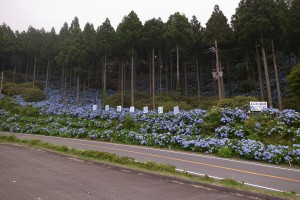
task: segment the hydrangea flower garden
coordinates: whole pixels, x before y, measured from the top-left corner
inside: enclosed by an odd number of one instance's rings
[[[3,99],[0,111],[0,130],[19,133],[40,134],[65,137],[86,138],[97,140],[148,146],[214,154],[223,157],[234,157],[277,164],[284,163],[300,165],[300,113],[293,110],[266,109],[257,114],[247,113],[241,109],[217,108],[209,110],[196,109],[188,111],[181,111],[176,115],[172,112],[158,114],[155,110],[145,114],[140,110],[130,113],[128,107],[119,112],[114,107],[107,111],[101,109],[93,110],[93,97],[94,91],[87,92],[81,106],[76,106],[70,99],[65,106],[61,101],[60,91],[53,89],[48,91],[48,99],[44,101],[33,103],[26,102],[19,96],[9,99]]]

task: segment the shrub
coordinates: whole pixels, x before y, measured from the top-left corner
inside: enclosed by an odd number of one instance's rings
[[[231,148],[226,146],[227,147],[223,147],[219,150],[218,154],[220,157],[227,158],[231,158],[233,156],[233,152]]]
[[[22,95],[25,101],[30,102],[35,102],[40,101],[45,99],[45,95],[44,94],[40,89],[36,88],[26,88],[23,92],[22,90]]]
[[[283,108],[286,109],[293,109],[299,111],[300,111],[300,96],[291,95],[283,99]]]
[[[3,86],[3,93],[8,95],[9,96],[13,96],[21,93],[24,88],[25,87],[20,86],[19,84],[13,83],[5,83]]]
[[[289,92],[293,94],[294,95],[299,97],[300,95],[300,64],[297,65],[292,69],[291,73],[287,76],[288,86]]]
[[[25,83],[20,84],[12,83],[5,83],[3,86],[3,93],[9,95],[7,96],[12,96],[20,94],[23,94],[26,89],[32,89],[32,84],[31,82],[27,82]],[[43,88],[41,83],[36,81],[35,86],[33,89],[38,90],[42,90]]]
[[[285,109],[289,108],[290,109],[300,110],[300,103],[299,105],[300,97],[300,64],[298,64],[292,69],[291,73],[287,76],[288,88],[288,97],[283,100],[283,105]]]
[[[249,110],[249,107],[250,101],[257,101],[257,98],[253,97],[240,96],[236,96],[236,97],[224,99],[222,100],[218,103],[218,107],[225,108],[240,108],[244,110]]]
[[[25,106],[25,107],[21,109],[21,114],[25,115],[26,116],[34,117],[38,117],[40,113],[38,108],[31,107],[29,106]]]

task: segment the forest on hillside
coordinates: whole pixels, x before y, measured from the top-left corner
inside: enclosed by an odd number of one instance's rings
[[[101,89],[101,101],[105,102],[109,94],[117,92],[120,94],[119,104],[123,106],[135,105],[135,93],[140,92],[146,92],[152,101],[153,110],[156,106],[155,96],[159,94],[169,94],[179,98],[193,96],[199,101],[205,96],[215,96],[222,99],[239,95],[254,96],[263,101],[267,101],[270,107],[288,108],[299,100],[299,92],[292,92],[300,90],[299,86],[288,87],[287,78],[299,61],[300,53],[300,0],[241,0],[230,22],[224,15],[218,5],[215,6],[210,18],[204,26],[194,16],[190,19],[178,12],[170,15],[168,20],[164,22],[159,18],[148,19],[143,25],[136,13],[132,11],[124,17],[115,30],[111,25],[108,18],[97,28],[89,22],[81,29],[77,16],[69,25],[66,21],[58,32],[54,28],[49,32],[29,26],[27,31],[20,32],[11,30],[8,24],[3,23],[0,27],[0,64],[2,68],[1,85],[1,92],[5,93],[3,83],[20,83],[31,82],[33,87],[41,82],[45,90],[51,87],[60,88],[62,97],[66,99],[66,90],[73,88],[75,102],[79,104],[84,91],[90,88]],[[130,103],[124,104],[124,94],[130,94]],[[290,75],[291,82],[299,80]],[[287,103],[282,102],[283,96]]]

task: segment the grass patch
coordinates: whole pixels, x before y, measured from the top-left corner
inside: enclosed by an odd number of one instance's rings
[[[87,150],[79,150],[67,147],[68,146],[55,145],[48,142],[43,142],[39,140],[35,139],[31,140],[25,139],[21,140],[14,135],[6,136],[8,135],[0,135],[0,143],[6,143],[19,144],[27,146],[39,148],[77,157],[81,159],[96,161],[103,163],[134,169],[140,170],[148,172],[154,172],[157,174],[194,182],[201,184],[206,184],[203,186],[210,187],[207,185],[213,185],[217,187],[219,186],[229,188],[236,189],[240,191],[245,191],[262,195],[267,195],[273,197],[277,197],[289,199],[300,199],[300,198],[295,191],[287,192],[277,192],[259,189],[247,186],[245,186],[243,182],[239,182],[232,179],[227,179],[217,180],[212,178],[207,175],[203,177],[192,176],[186,172],[178,172],[175,166],[172,165],[160,164],[153,162],[137,162],[134,158],[128,157],[122,157],[118,155],[110,153],[104,152],[95,151]]]

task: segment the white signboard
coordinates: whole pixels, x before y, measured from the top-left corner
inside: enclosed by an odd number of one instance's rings
[[[254,112],[256,111],[260,112],[264,109],[268,108],[267,106],[267,102],[250,102],[250,111]]]
[[[146,114],[148,113],[148,107],[146,106],[147,107],[143,107],[143,113]]]
[[[174,108],[174,115],[178,114],[179,112],[179,108],[180,107],[176,106]]]
[[[97,105],[93,105],[92,109],[94,110],[92,111],[96,111],[97,109]]]
[[[109,105],[105,105],[105,111],[109,111]]]
[[[163,112],[163,107],[158,107],[158,114],[162,114]]]
[[[134,113],[134,106],[131,106],[130,109],[130,113]]]
[[[117,112],[121,112],[122,107],[121,106],[117,106]]]

